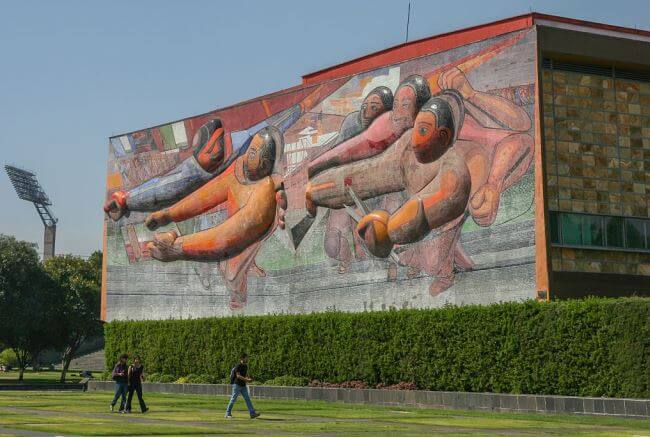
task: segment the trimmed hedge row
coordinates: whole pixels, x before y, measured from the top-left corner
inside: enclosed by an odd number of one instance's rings
[[[227,377],[240,352],[245,351],[250,355],[250,371],[257,380],[265,381],[283,374],[335,382],[361,380],[368,384],[413,382],[421,389],[459,391],[625,397],[650,397],[650,299],[635,298],[617,299],[591,299],[577,301],[506,303],[484,306],[443,307],[439,309],[352,313],[333,312],[304,315],[285,315],[154,321],[115,321],[105,325],[107,364],[112,365],[121,352],[141,354],[147,371],[174,375],[209,374],[219,378]]]

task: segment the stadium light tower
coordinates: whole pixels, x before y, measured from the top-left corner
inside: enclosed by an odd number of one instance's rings
[[[34,173],[9,165],[5,165],[5,169],[19,198],[33,203],[45,227],[44,234],[44,244],[43,259],[46,260],[53,257],[55,253],[56,224],[58,220],[53,214],[49,208],[52,204],[50,200],[39,183]]]

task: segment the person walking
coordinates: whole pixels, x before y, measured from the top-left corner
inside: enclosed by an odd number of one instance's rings
[[[232,385],[233,392],[226,411],[225,418],[229,419],[232,418],[232,408],[240,393],[245,400],[251,419],[259,417],[260,413],[256,412],[251,402],[247,386],[247,383],[251,382],[253,379],[247,375],[248,373],[248,357],[245,353],[240,356],[240,362],[231,370],[230,381]]]
[[[144,381],[143,366],[140,357],[135,355],[133,364],[129,366],[127,375],[128,379],[128,394],[125,411],[127,413],[131,413],[132,400],[134,392],[136,392],[140,406],[141,412],[145,413],[149,410],[143,399],[142,388],[142,382]]]
[[[110,411],[113,412],[117,401],[121,396],[121,400],[119,410],[121,413],[125,407],[127,389],[128,379],[127,370],[128,372],[127,366],[128,354],[122,354],[119,359],[112,372],[112,378],[115,382],[115,394],[110,406]]]

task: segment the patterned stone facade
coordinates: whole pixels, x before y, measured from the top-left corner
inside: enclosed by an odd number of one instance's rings
[[[548,206],[550,211],[606,215],[624,217],[650,218],[650,82],[617,78],[615,74],[606,75],[607,68],[602,69],[603,75],[599,74],[544,68],[542,72],[545,153]],[[645,275],[650,275],[650,253],[580,248],[553,247],[551,254],[553,271],[594,272]]]

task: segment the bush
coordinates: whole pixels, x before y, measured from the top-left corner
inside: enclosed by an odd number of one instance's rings
[[[16,355],[13,349],[4,349],[0,354],[0,365],[6,366],[10,366],[14,368],[18,367],[18,360]]]
[[[273,379],[268,380],[261,385],[278,386],[307,386],[309,383],[309,378],[303,377],[299,377],[284,375],[285,376],[280,376]]]
[[[176,382],[177,378],[173,375],[165,374],[155,372],[144,376],[146,377],[145,378],[146,382],[159,383],[169,383]]]
[[[446,307],[438,309],[353,313],[330,312],[317,314],[241,317],[156,321],[115,321],[105,325],[106,356],[116,356],[123,352],[139,352],[149,370],[174,375],[205,374],[227,378],[241,351],[249,353],[251,374],[260,382],[285,374],[335,383],[357,380],[369,386],[392,385],[407,381],[421,389],[459,391],[627,397],[650,397],[650,300],[641,298],[609,299],[590,298],[574,301],[506,303],[483,306]]]
[[[204,374],[200,374],[198,375],[188,375],[188,381],[189,383],[198,384],[213,384],[218,383],[218,379],[211,376],[212,375]]]

